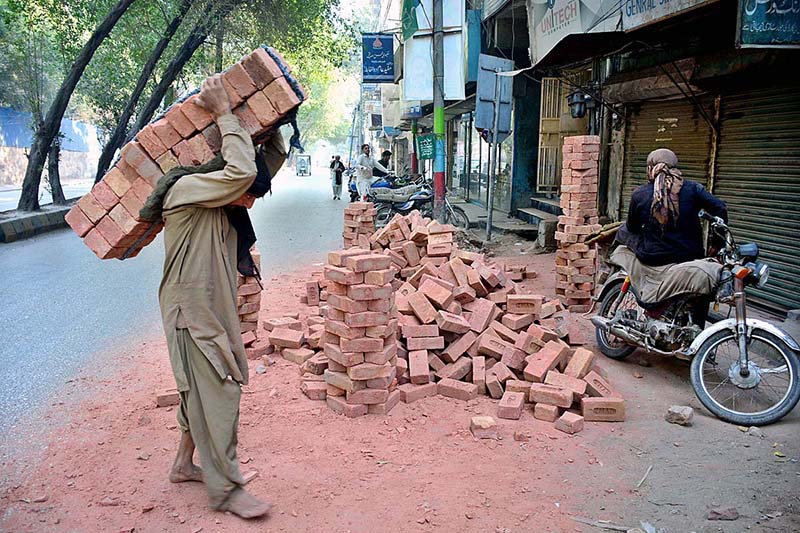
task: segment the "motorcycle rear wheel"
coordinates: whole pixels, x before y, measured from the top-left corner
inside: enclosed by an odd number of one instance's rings
[[[627,357],[636,350],[636,347],[626,343],[622,340],[599,328],[596,328],[596,340],[601,352],[606,356],[612,359],[621,360]],[[598,311],[598,315],[609,319],[614,318],[610,311],[621,294],[622,283],[620,282],[609,288],[602,300]],[[626,295],[625,298],[632,298],[632,295]],[[621,304],[617,309],[622,306]]]
[[[457,206],[451,206],[452,213],[448,210],[446,211],[447,215],[446,223],[452,224],[454,226],[458,229],[468,231],[470,223],[468,217],[463,209]]]
[[[376,204],[377,211],[375,217],[375,225],[376,229],[382,228],[388,224],[394,216],[394,211],[390,204],[381,204]]]
[[[748,355],[752,373],[759,374],[755,379],[741,378],[736,370],[738,363],[738,344],[733,331],[726,329],[715,333],[701,345],[691,364],[691,382],[696,395],[703,405],[716,416],[725,421],[744,426],[760,426],[775,422],[790,412],[800,400],[800,361],[796,353],[782,340],[770,332],[759,329],[753,330],[748,345]],[[739,385],[734,380],[743,381]],[[740,398],[738,408],[736,398]]]

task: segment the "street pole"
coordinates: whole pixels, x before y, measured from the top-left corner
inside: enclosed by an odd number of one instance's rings
[[[412,175],[417,175],[419,172],[418,166],[417,147],[417,134],[418,128],[417,123],[417,119],[412,119],[412,123],[411,130],[412,134],[411,151],[411,171]]]
[[[495,69],[495,81],[493,111],[493,127],[491,133],[491,138],[492,142],[489,146],[489,158],[490,163],[488,175],[488,195],[487,204],[488,210],[487,215],[486,240],[491,242],[492,234],[493,206],[496,171],[498,164],[499,146],[498,139],[499,116],[500,92],[500,82],[499,69]]]
[[[445,173],[446,164],[445,157],[444,133],[445,129],[443,84],[444,80],[443,37],[443,0],[433,0],[433,95],[434,117],[433,131],[435,138],[434,183],[434,218],[444,223]]]

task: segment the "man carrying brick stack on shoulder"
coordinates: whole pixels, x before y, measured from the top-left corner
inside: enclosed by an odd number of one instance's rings
[[[244,275],[258,275],[249,252],[255,237],[247,212],[257,198],[269,191],[271,178],[285,160],[282,137],[277,133],[255,151],[250,137],[233,114],[221,78],[217,74],[204,82],[197,103],[213,115],[222,136],[221,157],[199,167],[178,167],[162,177],[139,214],[144,220],[165,220],[165,262],[159,297],[172,368],[181,399],[178,417],[182,435],[176,459],[169,476],[171,482],[201,481],[205,483],[211,508],[221,511],[229,511],[243,518],[264,516],[272,506],[245,491],[237,457],[237,437],[241,388],[248,380],[248,369],[237,311],[237,270]],[[202,471],[192,462],[195,445],[199,453]]]

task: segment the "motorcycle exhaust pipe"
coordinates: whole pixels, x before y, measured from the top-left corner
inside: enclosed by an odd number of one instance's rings
[[[617,327],[609,325],[611,319],[599,316],[591,317],[591,322],[596,328],[601,329],[632,344],[641,345],[641,340],[631,335],[627,330]]]

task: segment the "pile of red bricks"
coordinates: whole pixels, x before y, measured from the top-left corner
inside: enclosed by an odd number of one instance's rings
[[[237,309],[241,326],[242,339],[243,339],[245,346],[251,346],[258,338],[258,322],[261,303],[261,294],[263,289],[259,279],[253,276],[245,276],[237,272],[237,282],[238,290]],[[261,271],[261,254],[254,245],[251,249],[251,255],[258,271]]]
[[[374,233],[375,229],[374,217],[376,213],[376,209],[373,203],[367,202],[352,202],[344,211],[344,218],[343,239],[345,248],[358,247],[365,249],[370,249],[369,237]]]
[[[222,140],[219,130],[210,114],[196,104],[198,95],[194,94],[170,107],[165,114],[141,130],[135,139],[124,146],[116,163],[100,182],[66,214],[66,221],[100,259],[133,257],[155,238],[163,225],[138,220],[139,211],[161,176],[175,166],[194,166],[209,161],[220,152]],[[234,113],[245,130],[255,139],[265,134],[303,101],[305,95],[279,54],[271,48],[259,48],[226,71],[222,77]]]
[[[295,321],[294,343],[306,341],[309,347],[297,361],[304,376],[301,388],[312,399],[327,399],[331,408],[348,416],[388,412],[398,400],[409,403],[434,394],[468,401],[483,393],[500,400],[497,417],[518,419],[527,404],[537,418],[556,422],[559,429],[576,432],[584,420],[623,420],[624,401],[608,384],[591,351],[568,344],[581,344],[583,337],[574,333],[572,317],[559,301],[524,292],[516,282],[536,277],[535,271],[518,267],[503,267],[488,261],[483,254],[459,250],[452,237],[456,229],[425,218],[415,212],[405,217],[398,216],[369,238],[372,250],[357,248],[331,253],[323,274],[307,283],[303,301],[318,308],[325,321],[309,320],[309,337],[302,340],[302,323]],[[276,346],[286,351],[285,337],[280,337]],[[322,346],[325,352],[313,353]]]
[[[597,254],[595,249],[584,243],[588,235],[599,228],[597,206],[599,142],[599,136],[574,136],[565,138],[563,149],[561,200],[563,215],[560,216],[555,237],[558,242],[558,249],[556,253],[557,295],[562,296],[568,309],[575,312],[585,312],[590,309],[595,280]]]

